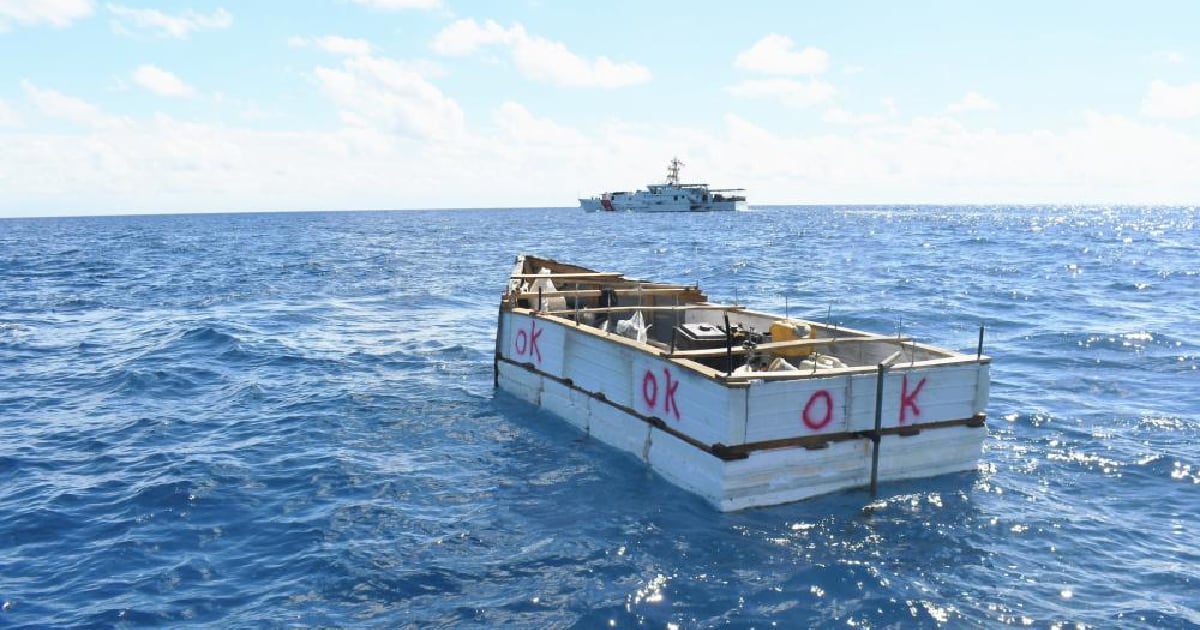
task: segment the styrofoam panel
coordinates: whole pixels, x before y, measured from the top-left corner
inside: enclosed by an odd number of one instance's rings
[[[706,444],[723,441],[731,434],[730,423],[742,419],[730,417],[730,390],[723,385],[663,359],[642,355],[633,357],[630,386],[633,391],[633,409],[647,416],[661,418],[668,426]]]
[[[612,402],[629,407],[632,402],[629,376],[633,350],[580,331],[575,331],[567,336],[567,360],[564,376],[585,390],[603,394]]]
[[[635,455],[639,458],[643,458],[647,438],[651,427],[646,423],[612,406],[597,400],[589,399],[589,434],[600,441]]]
[[[765,381],[752,384],[749,388],[749,416],[746,425],[745,440],[751,442],[791,438],[803,436],[844,432],[848,430],[846,385],[850,382],[848,376],[828,378],[819,378],[790,381]]]
[[[651,436],[651,446],[649,452],[650,462],[655,471],[676,485],[700,495],[712,504],[719,507],[722,480],[723,462],[710,454],[699,450],[693,446],[675,437],[655,429]]]
[[[987,434],[986,428],[958,427],[949,427],[922,431],[919,435],[906,437],[896,436],[885,436],[880,445],[880,466],[879,475],[881,479],[892,480],[932,476],[949,472],[973,470],[977,467],[983,441]]]
[[[830,443],[826,448],[812,450],[796,447],[753,452],[748,459],[729,461],[725,473],[725,482],[728,487],[733,488],[767,484],[778,484],[787,479],[834,479],[860,474],[864,453],[870,454],[864,447],[870,442],[866,440],[850,440]]]
[[[975,407],[976,369],[972,366],[944,366],[901,371],[889,371],[884,378],[882,416],[882,427],[887,428],[971,417],[978,411]],[[876,375],[856,375],[851,386],[849,425],[850,431],[865,430],[874,428]]]
[[[721,504],[723,509],[732,509],[794,501],[830,492],[864,485],[869,479],[869,458],[864,459],[863,441],[834,442],[824,449],[809,451],[801,448],[781,449],[753,453],[747,460],[729,462],[726,467],[725,490]]]
[[[498,365],[499,381],[500,388],[525,401],[535,405],[540,405],[541,377],[519,367],[500,362]]]
[[[545,379],[540,399],[542,408],[561,417],[569,423],[584,431],[588,429],[588,412],[587,396],[551,379]]]
[[[501,349],[503,356],[520,363],[531,363],[542,372],[556,376],[562,376],[565,336],[565,327],[559,324],[519,313],[505,313],[504,338]]]

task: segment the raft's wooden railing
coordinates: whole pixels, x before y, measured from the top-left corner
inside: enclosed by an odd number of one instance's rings
[[[624,279],[624,274],[617,272],[564,272],[562,273],[550,273],[546,274],[538,273],[517,273],[510,276],[511,279],[524,279],[577,280],[616,279]]]
[[[653,288],[632,288],[610,289],[619,295],[636,295],[649,296],[693,294],[700,293],[693,287],[683,287],[675,286],[665,287],[657,286]],[[599,297],[602,293],[602,289],[578,289],[568,290],[544,291],[540,293],[533,291],[520,292],[515,295],[516,299],[535,299],[539,297],[545,299],[559,297]]]
[[[840,368],[824,368],[816,371],[808,370],[770,372],[756,372],[739,375],[731,375],[698,362],[678,351],[673,354],[667,349],[639,343],[634,340],[611,333],[585,327],[582,332],[606,339],[611,342],[638,349],[653,356],[659,357],[732,387],[744,387],[754,380],[796,380],[814,377],[827,377],[876,373],[877,369],[875,365]],[[921,343],[916,343],[905,337],[887,337],[849,329],[841,329],[863,336],[828,338],[820,338],[814,341],[845,340],[841,343],[853,340],[861,342],[896,342],[910,344],[911,348],[924,350],[940,354],[948,351]],[[917,365],[922,368],[944,365],[958,365],[990,363],[992,358],[986,355],[977,356],[956,354],[920,361]],[[573,310],[562,311],[556,315],[546,311],[540,312],[526,308],[501,307],[511,311],[559,322],[564,325],[579,326],[576,322],[563,316],[573,313]],[[718,356],[724,355],[726,349],[720,348]],[[721,308],[720,304],[702,308]],[[743,307],[727,307],[739,310]],[[802,342],[814,340],[792,340]],[[759,344],[759,348],[768,344]]]
[[[670,357],[689,358],[720,357],[728,354],[743,355],[752,352],[768,352],[776,350],[832,345],[837,344],[879,342],[900,344],[911,343],[912,339],[908,337],[888,337],[871,335],[867,337],[839,337],[792,340],[757,344],[751,349],[738,344],[729,349],[724,348],[689,350],[677,350]]]
[[[727,305],[688,304],[673,306],[626,306],[604,307],[591,307],[575,309],[547,310],[540,311],[540,314],[557,315],[571,315],[577,313],[615,313],[641,311],[668,311],[707,310],[737,312],[744,311],[746,307],[741,306]],[[537,294],[532,294],[535,299]]]

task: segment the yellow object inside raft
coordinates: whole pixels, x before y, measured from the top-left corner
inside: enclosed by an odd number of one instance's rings
[[[816,338],[816,331],[806,324],[789,320],[776,320],[770,325],[771,342],[777,342]],[[807,357],[813,353],[812,347],[796,347],[780,349],[772,351],[772,355],[784,357]]]

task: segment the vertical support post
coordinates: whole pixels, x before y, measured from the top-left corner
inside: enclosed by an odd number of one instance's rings
[[[498,368],[503,340],[504,320],[504,305],[503,300],[501,304],[498,308],[498,320],[495,347],[493,363],[493,380],[494,388],[498,388],[499,383]]]
[[[878,366],[875,402],[875,417],[874,430],[871,437],[873,445],[870,485],[870,494],[872,498],[876,498],[877,490],[878,462],[882,431],[883,386],[885,373],[887,368],[886,364],[881,362]]]
[[[681,311],[678,307],[680,306],[678,294],[673,294],[673,306],[675,307],[672,312],[673,324],[671,342],[671,354],[674,355],[676,344],[676,336],[677,330],[680,325],[680,315]]]
[[[542,296],[543,292],[543,288],[539,285],[538,292],[538,303],[537,312],[541,313],[543,305],[543,300]]]
[[[724,321],[726,336],[726,347],[727,367],[726,374],[727,376],[731,374],[733,370],[732,343],[732,333],[729,320],[728,313],[724,313]]]
[[[983,347],[984,340],[984,336],[985,328],[982,322],[979,327],[978,341],[977,348],[977,360],[981,359]]]

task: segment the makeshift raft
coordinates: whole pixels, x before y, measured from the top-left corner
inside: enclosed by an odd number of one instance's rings
[[[710,303],[698,286],[647,282],[527,255],[518,256],[500,304],[494,367],[497,387],[559,416],[591,436],[638,457],[671,482],[697,494],[722,511],[789,502],[848,488],[875,486],[876,482],[923,477],[976,469],[986,431],[984,410],[988,399],[990,358],[982,354],[982,328],[978,352],[968,355],[893,336],[883,336],[812,321],[750,311],[741,306]]]

